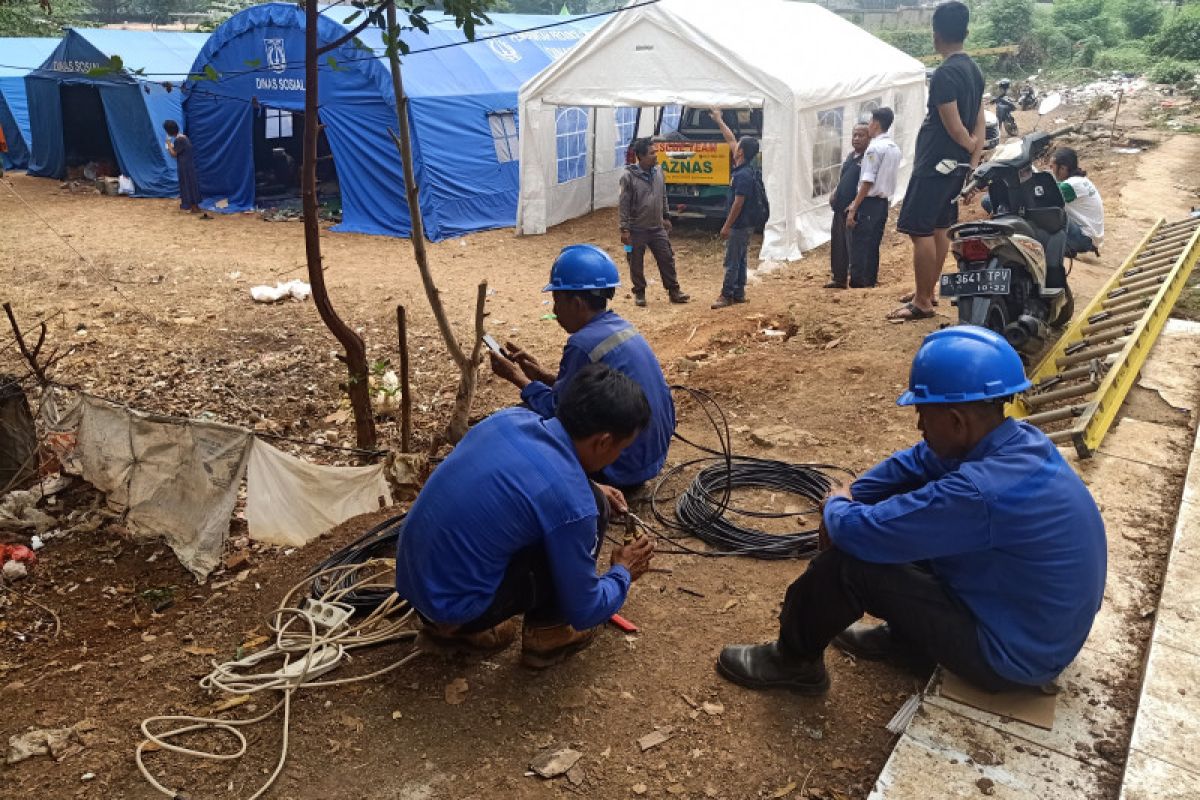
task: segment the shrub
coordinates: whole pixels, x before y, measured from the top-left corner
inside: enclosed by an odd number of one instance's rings
[[[1102,48],[1104,43],[1100,37],[1096,36],[1091,36],[1076,42],[1072,59],[1072,63],[1076,66],[1089,67],[1093,66],[1097,54]]]
[[[906,29],[884,30],[877,32],[878,37],[884,41],[912,56],[919,57],[935,54],[932,39],[932,32],[926,28],[920,29]]]
[[[1162,29],[1156,39],[1156,51],[1162,55],[1184,60],[1200,60],[1200,7],[1192,5],[1181,8]]]
[[[1118,14],[1124,25],[1129,36],[1136,39],[1143,39],[1157,33],[1162,25],[1164,13],[1162,5],[1156,0],[1122,0],[1117,9]]]
[[[1143,48],[1135,44],[1129,43],[1118,47],[1105,49],[1095,53],[1094,66],[1099,70],[1140,73],[1144,73],[1151,67],[1152,59]]]
[[[1023,42],[1029,36],[1033,26],[1034,6],[1032,0],[993,0],[982,11],[987,30],[987,36],[996,46]]]
[[[1114,45],[1122,38],[1113,19],[1105,13],[1104,0],[1056,0],[1053,7],[1053,19],[1067,37],[1076,42],[1081,42],[1090,38],[1098,38],[1102,45]]]
[[[1164,59],[1153,66],[1147,76],[1151,82],[1165,84],[1177,84],[1192,81],[1200,70],[1200,65],[1173,59]]]

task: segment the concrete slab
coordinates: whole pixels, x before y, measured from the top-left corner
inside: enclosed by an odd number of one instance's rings
[[[927,800],[932,797],[951,799],[974,800],[986,794],[1005,800],[1064,800],[1100,796],[1105,779],[1112,780],[1112,774],[1074,759],[1058,757],[1053,753],[1014,735],[968,720],[942,708],[927,705],[921,710],[899,742],[868,800]]]
[[[1177,426],[1126,418],[1110,430],[1099,448],[1100,453],[1181,473],[1188,460],[1193,437],[1187,427],[1181,425]]]
[[[1194,800],[1200,796],[1200,774],[1179,768],[1165,761],[1153,757],[1138,751],[1130,754],[1125,779],[1120,795],[1120,800]]]
[[[1138,751],[1186,770],[1200,773],[1200,694],[1197,690],[1197,658],[1195,654],[1156,643],[1151,652],[1130,750]]]
[[[1161,645],[1191,654],[1193,658],[1192,687],[1200,687],[1200,553],[1174,552],[1171,557],[1171,563],[1159,605],[1153,641],[1155,647]]]

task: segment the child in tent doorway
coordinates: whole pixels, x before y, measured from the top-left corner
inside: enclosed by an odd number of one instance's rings
[[[181,209],[193,214],[199,211],[200,196],[191,141],[186,135],[181,133],[178,123],[173,120],[168,120],[163,123],[163,127],[168,136],[165,145],[169,153],[176,159]]]

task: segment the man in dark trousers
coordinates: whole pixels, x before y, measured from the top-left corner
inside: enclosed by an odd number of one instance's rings
[[[897,188],[901,158],[901,153],[890,131],[895,115],[889,107],[880,107],[872,111],[869,126],[871,141],[863,156],[856,195],[846,211],[846,222],[850,238],[850,288],[871,288],[877,284],[880,248],[886,225],[892,196]]]
[[[1005,400],[1029,387],[1019,356],[1000,334],[975,326],[955,326],[927,335],[912,364],[908,390],[897,403],[915,406],[924,441],[883,461],[847,487],[835,487],[822,508],[822,551],[787,591],[780,617],[778,640],[768,644],[728,646],[721,653],[716,668],[726,679],[754,689],[783,688],[805,694],[823,694],[830,686],[822,653],[831,642],[856,657],[875,660],[917,656],[927,664],[938,663],[987,692],[1049,683],[1067,667],[1085,643],[1104,594],[1107,548],[1103,521],[1090,492],[1046,435],[1030,424],[1004,417]],[[880,626],[857,623],[864,612],[885,621]]]
[[[637,163],[627,165],[620,178],[619,219],[621,241],[627,248],[633,295],[637,306],[646,306],[646,280],[644,274],[644,259],[647,248],[653,253],[664,286],[672,303],[686,303],[691,297],[682,291],[677,278],[674,254],[669,237],[671,223],[667,215],[668,210],[664,175],[658,164],[655,151],[649,138],[640,138],[633,142],[632,147]]]
[[[556,416],[547,419],[521,406],[497,412],[472,428],[425,484],[404,521],[397,544],[396,589],[421,614],[428,639],[483,650],[503,649],[516,637],[516,615],[523,615],[522,664],[535,669],[547,668],[591,643],[598,628],[623,606],[631,583],[647,571],[654,547],[646,536],[612,550],[611,567],[599,577],[595,570],[610,511],[625,512],[625,499],[614,489],[592,483],[588,476],[610,465],[650,421],[650,409],[637,383],[603,364],[592,364],[577,373],[563,392]]]
[[[833,214],[831,225],[831,264],[832,280],[823,287],[829,289],[846,289],[848,285],[850,258],[850,249],[845,212],[856,196],[859,180],[862,157],[871,139],[866,122],[854,125],[851,138],[852,150],[842,165],[838,184],[830,197],[830,204]]]
[[[960,169],[945,175],[936,168],[944,159],[976,166],[981,157],[985,139],[985,121],[982,103],[984,83],[980,69],[962,49],[968,33],[969,9],[963,2],[951,0],[938,5],[932,19],[934,47],[944,59],[930,80],[927,114],[918,134],[913,172],[898,219],[897,229],[912,238],[915,290],[901,299],[902,305],[887,316],[892,321],[920,320],[934,316],[935,292],[949,248],[948,228],[958,220],[957,196],[963,187],[964,175]]]
[[[562,392],[577,372],[592,363],[602,362],[632,378],[643,390],[651,409],[651,419],[633,443],[595,479],[631,492],[661,472],[675,428],[675,409],[671,392],[654,352],[643,336],[627,321],[606,307],[620,281],[617,267],[607,253],[592,244],[578,244],[565,247],[552,266],[549,283],[543,291],[552,292],[556,321],[569,335],[556,373],[544,367],[531,355],[509,341],[505,355],[490,354],[493,372],[519,388],[523,402],[546,419],[555,415]]]
[[[721,294],[710,308],[719,309],[746,302],[745,289],[747,280],[749,239],[753,229],[748,206],[758,195],[759,177],[753,163],[759,152],[760,142],[752,136],[743,136],[739,141],[725,122],[720,109],[711,109],[710,115],[719,128],[731,154],[733,166],[726,204],[726,218],[720,232],[722,239],[726,240],[724,267],[725,273]]]

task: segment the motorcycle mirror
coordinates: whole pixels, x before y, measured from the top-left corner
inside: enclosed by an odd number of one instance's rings
[[[1055,92],[1046,96],[1039,105],[1038,110],[1039,116],[1047,114],[1059,107],[1063,101],[1060,93]]]
[[[937,172],[943,175],[948,175],[954,173],[958,167],[958,162],[953,159],[946,159],[939,161],[935,168]]]

